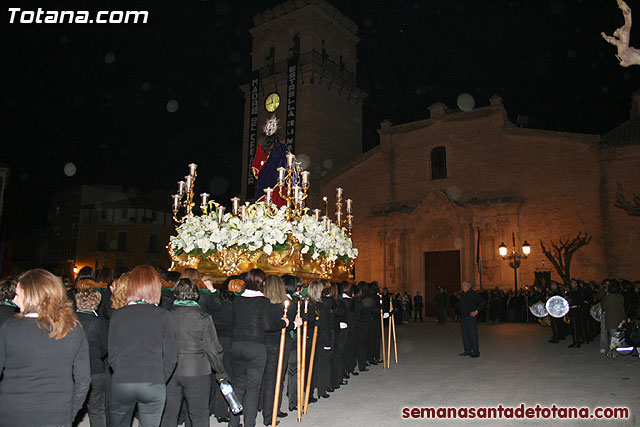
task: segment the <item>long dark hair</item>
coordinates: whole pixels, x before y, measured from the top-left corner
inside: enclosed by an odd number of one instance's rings
[[[262,270],[258,269],[251,269],[247,274],[245,280],[244,278],[245,284],[245,289],[258,291],[262,292],[266,278],[266,274]]]
[[[293,295],[296,291],[298,287],[299,282],[301,282],[298,277],[292,275],[286,274],[280,277],[283,281],[286,293],[290,295]]]

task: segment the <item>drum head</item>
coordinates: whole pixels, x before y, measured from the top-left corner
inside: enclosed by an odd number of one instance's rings
[[[557,318],[561,318],[565,316],[570,310],[568,301],[561,296],[557,295],[548,299],[545,305],[547,312],[553,317]]]
[[[596,304],[590,308],[590,314],[593,319],[597,322],[601,322],[602,316],[602,308],[600,304]]]
[[[545,306],[543,302],[537,302],[539,303],[532,304],[529,308],[531,313],[535,316],[540,318],[544,317],[548,315],[548,313]]]

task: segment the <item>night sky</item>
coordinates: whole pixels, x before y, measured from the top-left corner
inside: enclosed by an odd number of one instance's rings
[[[12,232],[46,225],[51,196],[57,189],[84,183],[124,185],[141,193],[156,189],[174,192],[175,181],[185,175],[187,163],[194,161],[200,165],[197,192],[210,191],[216,199],[227,200],[240,192],[243,115],[243,101],[239,86],[247,81],[250,65],[252,15],[279,2],[273,1],[184,0],[180,1],[45,1],[21,1],[5,5],[3,28],[1,119],[0,161],[9,164],[13,171],[5,201],[5,226]],[[358,85],[369,94],[364,106],[363,149],[369,149],[378,144],[376,129],[384,118],[398,124],[428,117],[427,107],[438,100],[455,109],[458,94],[471,93],[479,107],[487,105],[489,96],[500,94],[513,122],[519,114],[529,116],[529,128],[603,134],[628,118],[630,95],[640,87],[640,67],[620,68],[615,57],[615,49],[600,37],[601,30],[610,34],[624,22],[615,0],[497,0],[493,1],[463,0],[365,1],[329,0],[358,24],[362,40],[359,46]],[[8,7],[57,10],[149,10],[148,24],[9,24]],[[64,166],[72,161],[78,169],[72,177],[65,176]],[[640,48],[640,40],[634,35],[631,43]]]

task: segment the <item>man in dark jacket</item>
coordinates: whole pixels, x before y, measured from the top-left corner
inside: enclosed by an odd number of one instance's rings
[[[469,356],[474,358],[479,357],[479,351],[477,327],[477,318],[478,314],[483,308],[485,304],[485,299],[479,294],[472,289],[472,284],[469,280],[462,283],[462,292],[460,300],[460,309],[462,332],[462,336],[464,348],[464,352],[459,356]]]

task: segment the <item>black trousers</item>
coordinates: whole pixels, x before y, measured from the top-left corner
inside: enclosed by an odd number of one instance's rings
[[[367,363],[367,358],[369,331],[369,322],[363,322],[359,324],[359,330],[358,341],[356,351],[357,358],[359,370],[362,371],[366,369]]]
[[[216,381],[212,381],[211,385],[210,408],[210,412],[219,418],[228,418],[230,413],[229,407]],[[223,349],[223,362],[227,375],[232,375],[233,370],[231,362],[232,358],[231,352],[232,338],[225,336],[218,336],[218,339]],[[232,377],[227,380],[233,385],[233,379]]]
[[[330,383],[332,388],[339,386],[343,379],[345,373],[344,366],[346,348],[348,335],[347,333],[348,329],[337,329],[335,337],[335,342],[333,356],[331,360],[331,381]]]
[[[267,350],[265,345],[251,342],[236,342],[232,342],[232,362],[234,383],[233,386],[237,399],[242,403],[243,407],[242,413],[244,422],[244,427],[255,427],[256,421],[257,411],[261,385],[266,362],[266,358]],[[238,427],[240,423],[240,415],[230,415],[229,427]]]
[[[174,376],[167,385],[167,394],[166,403],[162,420],[162,427],[173,427],[177,426],[183,399],[183,397],[186,402],[188,418],[190,419],[192,427],[209,427],[209,398],[211,387],[211,374],[200,376]]]
[[[318,397],[326,394],[330,386],[330,360],[332,356],[332,349],[327,350],[322,346],[318,345],[316,349],[313,371],[313,376],[317,379],[311,385],[317,387],[317,393]]]
[[[344,373],[349,373],[355,370],[357,359],[356,355],[358,343],[359,331],[357,324],[354,322],[352,322],[347,329],[347,336],[345,352],[344,359]]]
[[[133,413],[137,403],[139,421],[141,427],[156,427],[160,426],[161,420],[166,398],[166,386],[163,384],[141,383],[120,383],[112,382],[110,392],[110,403],[111,427],[130,427]]]
[[[416,308],[414,312],[414,321],[417,321],[417,318],[419,315],[421,323],[423,320],[423,306],[416,306]],[[446,307],[445,309],[445,319],[446,317]]]
[[[294,410],[297,406],[297,392],[298,388],[297,379],[297,338],[293,339],[287,339],[285,347],[285,360],[284,365],[286,370],[288,406],[290,410]]]
[[[279,353],[279,345],[266,344],[266,360],[261,389],[260,393],[259,410],[261,409],[264,423],[266,424],[270,424],[272,419],[274,399],[275,397],[275,388],[277,373],[277,368]],[[282,392],[280,395],[280,404],[282,400]]]
[[[379,314],[370,322],[370,324],[368,331],[368,348],[367,359],[371,364],[376,363],[380,358],[381,336],[380,321]]]
[[[106,427],[106,384],[105,373],[100,374],[91,374],[91,383],[87,403],[87,410],[89,417],[91,427]]]
[[[462,337],[463,341],[464,351],[470,354],[479,354],[479,348],[477,326],[477,317],[468,316],[461,319]]]
[[[585,336],[584,329],[583,316],[581,307],[570,308],[569,315],[573,339],[573,344],[576,345],[580,343],[585,342]]]
[[[438,307],[437,310],[437,320],[439,324],[444,324],[446,320],[446,311],[445,307]],[[422,314],[421,316],[421,322],[422,320]]]

